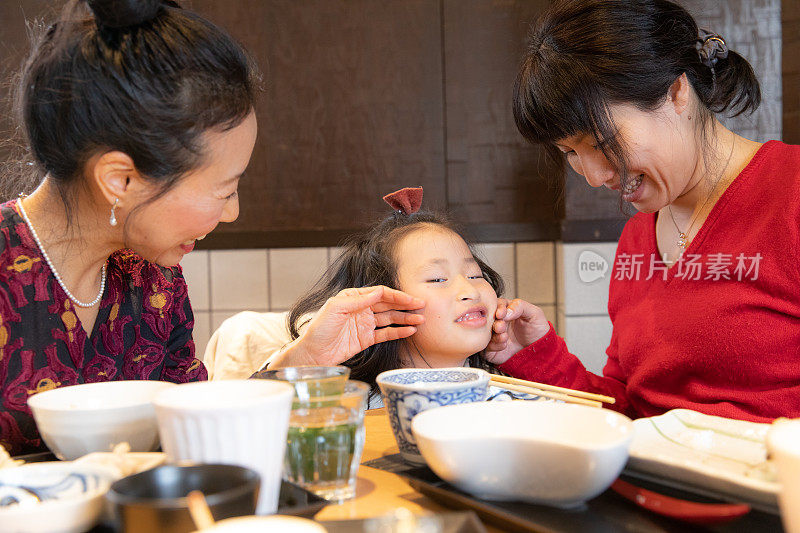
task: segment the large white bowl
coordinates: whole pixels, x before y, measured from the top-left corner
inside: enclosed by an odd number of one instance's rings
[[[159,444],[157,423],[152,399],[158,392],[175,385],[168,382],[133,380],[129,381],[115,381],[76,385],[49,390],[31,396],[28,401],[41,436],[47,446],[61,460],[72,460],[92,452],[108,452],[121,442],[128,442],[132,452],[146,452],[156,450]]]
[[[609,410],[566,403],[517,401],[513,402],[485,402],[442,407],[421,413],[412,420],[412,429],[421,453],[429,466],[438,476],[462,490],[485,500],[517,500],[566,507],[575,506],[602,493],[617,477],[626,463],[634,426],[629,418]]]

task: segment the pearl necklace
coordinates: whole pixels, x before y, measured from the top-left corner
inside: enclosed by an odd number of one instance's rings
[[[89,302],[83,302],[77,299],[68,289],[53,264],[42,244],[22,204],[22,197],[17,201],[17,205],[36,243],[51,271],[54,275],[57,281],[68,297],[76,306],[83,308],[87,308],[95,306],[101,299],[104,292],[106,281],[106,269],[107,263],[104,263],[101,270],[101,281],[99,293],[93,301]]]

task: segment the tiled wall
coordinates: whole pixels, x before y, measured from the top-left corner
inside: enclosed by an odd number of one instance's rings
[[[189,288],[189,293],[195,315],[195,338],[198,354],[202,355],[211,333],[227,318],[242,310],[267,311],[284,311],[316,281],[338,253],[338,248],[293,248],[278,249],[194,251],[181,261]],[[523,298],[542,307],[549,319],[557,324],[556,251],[558,244],[551,242],[482,244],[476,246],[477,253],[502,275],[506,285],[505,296]]]
[[[556,245],[557,279],[556,283],[559,288],[557,302],[559,318],[559,333],[564,337],[571,352],[579,356],[584,365],[592,372],[600,373],[606,361],[606,350],[611,338],[611,323],[607,311],[609,283],[617,242],[603,243],[560,243]]]

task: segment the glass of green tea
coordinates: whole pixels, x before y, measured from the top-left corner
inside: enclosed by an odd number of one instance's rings
[[[355,496],[356,476],[364,445],[365,434],[364,419],[369,389],[368,384],[352,380],[346,382],[341,393],[328,396],[317,396],[297,399],[290,415],[284,470],[284,478],[330,501],[342,501]]]

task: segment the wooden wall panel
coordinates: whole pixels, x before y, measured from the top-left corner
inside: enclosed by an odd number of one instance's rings
[[[511,108],[512,87],[524,49],[526,35],[532,20],[549,4],[548,0],[444,0],[444,79],[446,110],[447,166],[447,192],[449,205],[462,219],[472,224],[489,225],[506,224],[531,225],[551,223],[562,214],[562,206],[556,201],[555,182],[560,180],[558,170],[545,166],[543,154],[538,148],[528,145],[516,129]]]
[[[403,186],[424,185],[426,207],[445,206],[440,4],[437,0],[353,0],[348,2],[279,0],[267,2],[255,0],[238,1],[234,10],[229,3],[212,0],[193,0],[194,9],[222,25],[243,42],[264,70],[265,91],[258,106],[259,136],[251,167],[241,185],[242,211],[239,222],[217,229],[207,244],[213,246],[236,239],[240,244],[245,231],[252,245],[337,244],[318,242],[359,228],[388,212],[380,196]]]
[[[0,188],[0,200],[16,196],[22,189],[29,190],[34,184],[20,183],[9,174],[13,167],[6,169],[5,165],[13,155],[16,156],[24,150],[21,136],[16,129],[17,125],[11,99],[17,74],[29,51],[28,25],[43,20],[51,21],[62,5],[51,0],[25,0],[23,1],[0,1],[0,157],[1,169],[7,173],[1,177]]]
[[[450,207],[480,241],[553,239],[560,236],[554,222],[563,218],[562,234],[566,240],[613,240],[622,217],[616,194],[590,188],[580,176],[567,176],[564,201],[547,182],[557,172],[544,166],[540,151],[525,144],[514,126],[510,108],[511,87],[529,23],[550,0],[230,0],[188,0],[184,3],[227,29],[248,48],[264,71],[264,89],[258,104],[260,134],[251,167],[243,183],[241,220],[221,227],[202,243],[210,248],[329,245],[387,212],[379,196],[404,185],[425,185],[427,207]],[[702,25],[719,32],[753,63],[764,87],[764,105],[755,115],[727,122],[732,128],[753,139],[782,138],[800,144],[800,1],[791,0],[683,0]],[[0,96],[6,96],[10,71],[16,70],[27,47],[24,19],[54,13],[63,1],[37,0],[0,1]],[[4,97],[0,125],[3,140],[11,126]],[[6,155],[7,143],[0,143],[0,158]]]

